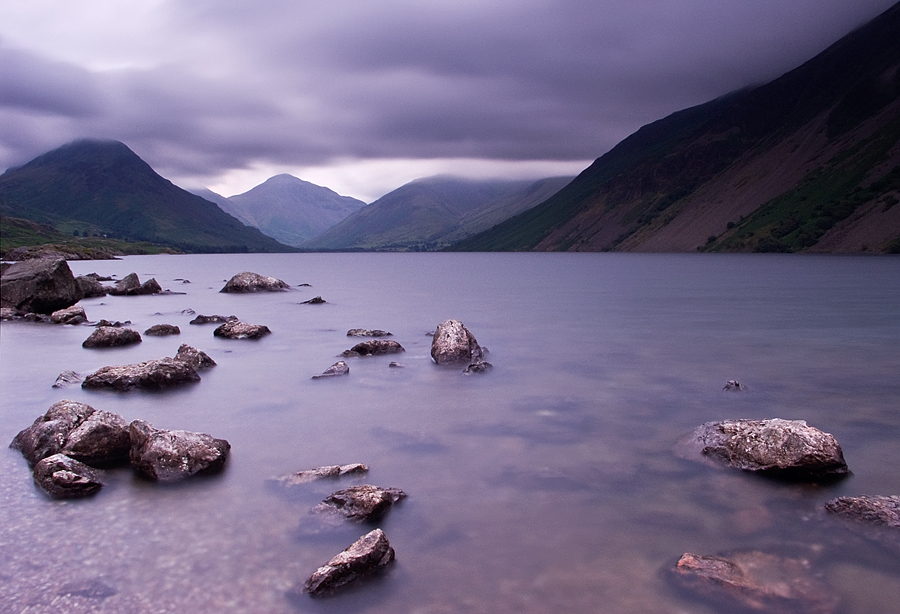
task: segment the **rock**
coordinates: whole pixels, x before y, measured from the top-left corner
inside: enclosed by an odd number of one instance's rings
[[[705,556],[686,553],[679,559],[673,571],[673,576],[680,585],[707,598],[717,601],[728,611],[738,608],[770,614],[831,614],[836,611],[839,599],[826,585],[812,574],[808,561],[781,557],[757,551],[733,553],[727,557]]]
[[[106,296],[110,292],[110,288],[100,283],[100,279],[94,274],[86,276],[79,276],[75,278],[76,282],[84,297],[85,298],[90,298]]]
[[[99,491],[103,485],[100,481],[101,476],[100,472],[63,454],[55,454],[39,461],[35,466],[33,472],[34,483],[52,497],[60,499],[78,498],[90,496]]]
[[[317,296],[313,298],[306,301],[303,301],[299,304],[323,304],[327,302],[320,296]]]
[[[84,381],[84,376],[70,370],[66,370],[59,375],[52,387],[57,388],[63,388],[75,385],[79,385]]]
[[[129,426],[131,441],[131,447],[129,456],[132,468],[148,479],[162,481],[176,481],[197,474],[215,473],[223,469],[231,445],[226,440],[215,438],[207,434],[178,430],[165,430],[157,429],[145,421],[135,420]]]
[[[463,372],[465,375],[480,373],[484,373],[492,369],[493,369],[493,365],[487,361],[481,360],[477,360],[479,361],[469,364]]]
[[[392,336],[392,333],[390,332],[378,329],[364,329],[356,328],[348,330],[347,336],[364,337],[375,337]]]
[[[267,277],[251,272],[242,272],[232,277],[220,291],[224,293],[252,293],[264,291],[271,292],[290,290],[290,286],[284,282],[274,277]]]
[[[439,324],[434,332],[431,351],[432,359],[439,365],[464,363],[469,364],[476,363],[483,359],[483,351],[470,331],[458,320],[449,319]]]
[[[314,596],[323,594],[354,581],[360,577],[371,573],[389,564],[395,557],[395,552],[384,533],[381,529],[375,529],[359,539],[343,551],[331,559],[323,566],[318,568],[303,585],[303,592]]]
[[[55,324],[61,324],[76,325],[84,323],[87,321],[86,315],[84,309],[76,305],[60,310],[54,311],[51,315],[51,322]]]
[[[196,370],[210,368],[218,364],[204,352],[186,344],[182,344],[179,348],[174,359],[185,362]]]
[[[388,366],[391,368],[405,368],[405,365],[401,363],[392,361]]]
[[[189,322],[189,324],[196,325],[215,323],[219,324],[228,322],[237,321],[237,317],[233,315],[229,316],[213,315],[197,315],[194,319]]]
[[[865,495],[857,497],[839,497],[826,503],[825,508],[830,512],[852,520],[871,525],[884,526],[894,528],[900,528],[900,496],[882,496]]]
[[[165,324],[156,324],[145,330],[143,335],[158,336],[179,335],[181,332],[179,327],[175,325]]]
[[[746,387],[736,380],[728,380],[722,390],[731,391],[741,391],[746,390]]]
[[[99,411],[86,404],[69,400],[62,400],[52,405],[43,416],[38,417],[31,426],[19,432],[10,444],[11,448],[18,449],[32,467],[42,459],[61,452],[76,460],[92,465],[106,465],[127,459],[130,443],[127,425],[122,417],[111,412]]]
[[[82,384],[82,388],[88,389],[95,388],[109,388],[121,391],[126,391],[134,388],[153,389],[160,389],[190,383],[200,382],[200,378],[192,366],[184,361],[166,357],[161,359],[147,361],[130,365],[104,367],[87,376]]]
[[[349,374],[349,366],[343,361],[338,361],[327,369],[321,374],[312,376],[312,379],[331,377]]]
[[[109,290],[109,294],[119,296],[131,296],[156,294],[162,292],[162,289],[155,279],[151,279],[141,284],[139,278],[136,273],[131,273],[115,284],[114,288]]]
[[[237,320],[224,323],[214,330],[214,336],[231,339],[258,339],[272,332],[267,326],[245,323]]]
[[[350,349],[343,352],[342,356],[348,357],[357,356],[369,356],[389,354],[404,352],[406,351],[398,342],[391,340],[374,339],[361,342],[357,344]]]
[[[10,321],[22,319],[24,312],[19,311],[15,309],[7,307],[2,307],[0,310],[0,320],[5,321]]]
[[[112,326],[102,326],[95,329],[87,339],[82,343],[82,347],[87,348],[97,348],[116,347],[141,343],[142,339],[140,333],[132,329]]]
[[[357,463],[340,466],[339,465],[319,467],[315,469],[302,471],[274,478],[270,478],[267,482],[289,489],[296,486],[323,479],[332,479],[347,475],[355,475],[367,473],[369,468],[366,464]]]
[[[47,314],[72,306],[84,297],[65,259],[39,258],[17,262],[5,268],[0,279],[0,306],[24,312]]]
[[[148,295],[161,293],[162,289],[158,282],[153,277],[151,279],[141,284],[139,288],[133,289],[127,292],[127,295],[131,296],[138,295]]]
[[[131,321],[127,321],[123,322],[119,321],[112,322],[105,319],[101,319],[92,326],[99,327],[104,327],[104,326],[120,328],[127,325],[131,325]]]
[[[314,512],[337,513],[350,520],[359,521],[369,521],[376,520],[383,516],[392,505],[407,496],[405,492],[398,488],[382,488],[365,484],[350,487],[331,494],[313,509]]]
[[[800,420],[785,420],[776,418],[767,420],[729,420],[703,424],[679,445],[679,454],[687,458],[705,457],[745,471],[761,472],[778,477],[809,480],[838,478],[850,474],[840,446],[832,435],[821,431]]]

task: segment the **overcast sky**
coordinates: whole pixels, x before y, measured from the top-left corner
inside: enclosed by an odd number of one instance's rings
[[[78,137],[122,140],[161,174],[184,187],[206,186],[228,197],[244,191],[283,171],[368,202],[415,178],[442,173],[476,176],[535,177],[579,173],[594,159],[646,123],[750,84],[766,82],[798,65],[893,4],[892,0],[143,0],[25,0],[0,2],[0,169],[15,166]]]

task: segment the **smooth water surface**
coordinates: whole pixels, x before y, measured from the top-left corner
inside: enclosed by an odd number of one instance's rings
[[[475,254],[294,254],[152,256],[69,264],[76,274],[153,277],[177,295],[83,300],[89,319],[130,320],[139,332],[158,322],[180,325],[180,337],[147,337],[137,346],[100,351],[80,347],[92,328],[4,322],[0,331],[0,439],[5,444],[59,399],[69,398],[164,428],[200,431],[229,440],[233,449],[224,474],[166,486],[136,479],[127,467],[108,472],[106,487],[92,500],[53,502],[33,486],[26,462],[15,449],[0,452],[0,612],[53,612],[417,612],[516,612],[713,613],[716,607],[677,589],[667,576],[680,554],[758,550],[809,560],[812,568],[841,597],[840,613],[893,614],[900,600],[900,559],[822,512],[822,503],[839,495],[900,493],[900,258],[775,255]],[[784,484],[677,458],[672,446],[696,425],[713,419],[773,417],[803,420],[836,436],[854,475],[829,487]],[[371,527],[348,524],[333,532],[316,533],[307,511],[330,492],[360,482],[403,488],[409,495],[380,522],[398,555],[390,570],[330,599],[288,598],[288,590]],[[174,355],[181,342],[204,350],[219,363],[195,385],[160,393],[118,393],[51,388],[57,374]],[[429,333],[446,318],[461,319],[487,350],[494,371],[472,377],[432,364]],[[349,328],[385,328],[407,351],[402,355],[349,359],[350,376],[312,381],[358,340],[345,336]],[[313,484],[288,497],[265,484],[267,478],[317,466],[356,462],[372,467],[367,477]],[[259,341],[214,339],[212,326],[188,325],[196,313],[232,315],[274,331]],[[239,296],[218,293],[228,277],[245,270],[278,277],[295,288],[290,292]],[[748,386],[741,394],[721,390],[729,378]],[[326,304],[299,304],[320,295]]]

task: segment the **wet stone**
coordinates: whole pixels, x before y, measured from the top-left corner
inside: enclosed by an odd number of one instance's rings
[[[359,539],[314,572],[302,587],[292,589],[293,593],[306,593],[313,596],[323,595],[385,567],[395,559],[395,553],[383,531],[379,529],[375,529]]]

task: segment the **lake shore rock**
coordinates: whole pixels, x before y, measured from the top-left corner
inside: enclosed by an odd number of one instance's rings
[[[459,320],[448,319],[438,325],[433,335],[431,355],[435,363],[439,365],[453,365],[460,364],[475,365],[474,369],[483,371],[490,368],[489,362],[479,367],[478,363],[484,363],[484,352],[474,336]]]
[[[84,297],[65,259],[58,258],[37,258],[17,262],[5,267],[0,278],[0,306],[19,311],[48,315],[56,311],[72,306]]]
[[[194,325],[210,324],[211,323],[220,324],[238,320],[237,316],[231,315],[232,316],[210,315],[198,315],[188,323]]]
[[[157,324],[150,327],[144,331],[144,335],[153,336],[160,336],[179,335],[181,332],[179,326],[168,324]]]
[[[314,513],[336,513],[349,520],[358,521],[373,521],[379,519],[389,510],[392,505],[407,496],[405,492],[398,488],[384,488],[366,484],[351,487],[334,492],[312,509]]]
[[[230,339],[258,339],[271,333],[270,329],[264,325],[250,324],[237,320],[226,322],[215,329],[213,336]]]
[[[900,496],[863,495],[856,497],[839,497],[829,501],[824,505],[827,511],[845,518],[870,525],[890,527],[900,530]]]
[[[338,361],[332,365],[321,374],[313,375],[311,379],[316,379],[332,377],[344,375],[348,375],[350,371],[349,366],[343,361]]]
[[[208,434],[179,430],[159,430],[143,420],[135,420],[129,426],[131,445],[129,457],[132,468],[146,478],[156,481],[176,481],[198,474],[206,474],[221,471],[225,464],[231,446],[226,440],[215,438]]]
[[[162,292],[162,289],[154,277],[142,284],[139,279],[137,273],[131,273],[115,284],[113,288],[109,290],[109,295],[120,296],[133,296],[157,294]]]
[[[347,331],[347,336],[358,337],[377,337],[392,336],[391,332],[378,329],[368,329],[354,328]]]
[[[300,303],[298,304],[325,304],[326,302],[321,296],[317,296],[315,297],[307,300]]]
[[[834,614],[839,602],[837,595],[825,584],[813,575],[808,562],[800,559],[784,558],[758,551],[732,553],[726,557],[697,555],[689,553],[682,555],[671,574],[679,585],[693,592],[718,602],[728,611],[739,609],[770,614]]]
[[[200,381],[200,377],[191,365],[184,361],[166,357],[161,359],[152,360],[130,365],[104,367],[88,375],[82,383],[82,388],[88,389],[97,388],[107,388],[120,391],[127,391],[135,388],[150,389],[161,389]]]
[[[347,475],[361,475],[367,473],[369,469],[367,465],[360,463],[356,464],[325,466],[309,470],[305,470],[282,476],[268,479],[267,483],[288,489],[304,484],[320,480],[329,479],[335,479]]]
[[[84,309],[76,304],[72,306],[61,310],[54,311],[50,317],[53,324],[73,325],[78,325],[87,322],[87,318]]]
[[[178,349],[175,359],[187,363],[196,370],[199,370],[213,367],[218,364],[204,352],[186,344],[182,344]]]
[[[389,354],[405,352],[405,350],[398,342],[391,340],[373,339],[358,343],[350,349],[344,351],[341,355],[345,357],[362,356],[372,356]]]
[[[690,436],[680,442],[677,450],[680,456],[696,460],[710,459],[734,468],[790,479],[809,480],[838,479],[850,473],[843,456],[841,448],[833,436],[808,425],[803,420],[787,420],[775,418],[766,420],[729,420],[706,423],[696,428]]]
[[[113,326],[101,326],[96,328],[86,340],[82,343],[82,347],[90,349],[97,348],[102,348],[117,347],[136,344],[142,342],[141,334],[132,329]]]
[[[384,567],[395,559],[395,553],[382,529],[375,529],[360,538],[343,551],[331,559],[324,565],[318,568],[303,585],[302,592],[315,596],[325,594]]]
[[[267,292],[277,292],[289,290],[290,286],[282,280],[272,277],[267,277],[249,271],[240,273],[232,277],[220,291],[223,293],[244,293]]]
[[[95,274],[93,275],[79,276],[75,278],[76,282],[84,297],[85,298],[105,297],[110,292],[111,288],[103,285],[100,278]]]
[[[55,454],[39,461],[35,466],[33,472],[34,482],[50,496],[59,499],[82,498],[96,494],[102,487],[101,472],[64,454]]]
[[[58,453],[62,453],[76,460],[92,465],[113,464],[127,459],[130,446],[128,426],[122,417],[114,413],[97,410],[86,404],[70,400],[62,400],[55,403],[29,427],[18,432],[9,447],[19,450],[32,467],[44,458]]]
[[[60,374],[52,386],[54,388],[63,388],[81,384],[84,380],[84,376],[72,370],[67,370],[60,373]]]

